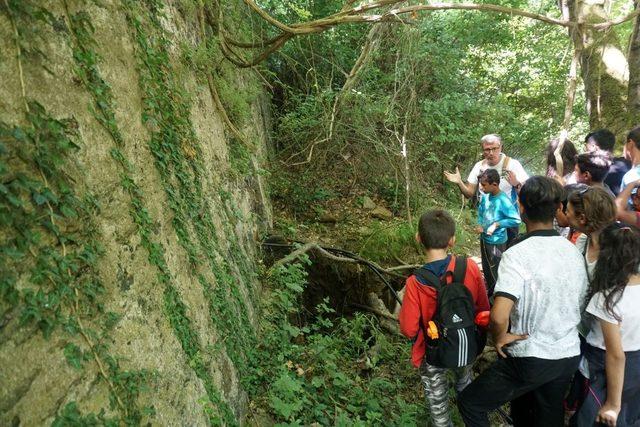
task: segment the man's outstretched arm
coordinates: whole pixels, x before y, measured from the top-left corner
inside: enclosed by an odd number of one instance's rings
[[[477,184],[470,183],[466,183],[462,180],[458,166],[453,173],[445,171],[444,174],[446,179],[450,182],[456,184],[459,188],[462,194],[467,198],[471,198],[476,192]]]

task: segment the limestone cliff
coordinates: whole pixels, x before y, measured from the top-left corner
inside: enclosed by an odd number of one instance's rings
[[[265,159],[267,131],[264,93],[254,71],[239,71],[221,64],[212,22],[204,23],[201,2],[148,0],[50,1],[7,0],[0,4],[0,425],[91,424],[217,425],[241,423],[247,405],[241,377],[253,344],[258,288],[255,243],[257,234],[271,222],[260,166]],[[222,112],[225,108],[247,138],[240,139],[229,134]]]

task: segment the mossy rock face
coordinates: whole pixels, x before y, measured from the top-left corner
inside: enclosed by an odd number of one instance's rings
[[[0,254],[21,250],[15,261],[0,260],[0,276],[11,268],[16,279],[0,295],[0,425],[38,425],[69,422],[142,423],[173,425],[236,424],[245,418],[247,399],[242,387],[242,350],[248,343],[256,317],[255,238],[272,218],[260,173],[269,131],[263,127],[264,96],[252,99],[245,107],[253,119],[242,130],[258,144],[248,155],[252,169],[240,177],[232,169],[224,123],[215,107],[202,73],[182,63],[181,46],[192,46],[199,37],[195,17],[158,2],[99,1],[70,1],[64,2],[11,2],[0,10],[0,131],[0,182],[4,185],[23,175],[36,187],[53,192],[49,202],[22,189],[24,209],[42,213],[29,228],[40,237],[36,243],[16,244],[21,232],[11,225],[0,229]],[[37,131],[44,121],[64,127],[63,133],[78,147],[65,150],[54,172],[43,171],[36,158],[22,158],[40,150],[20,148],[22,132]],[[168,47],[163,82],[144,82],[145,68],[140,42],[141,31]],[[79,258],[61,269],[60,277],[34,278],[36,262],[44,252],[63,262],[89,244],[97,248],[92,259]],[[159,84],[166,95],[175,97],[176,113],[156,121],[148,120],[151,84]],[[43,313],[27,311],[27,295],[51,295],[62,286],[69,287],[56,302],[36,306],[55,313],[45,334],[36,318]],[[172,162],[165,170],[151,141],[164,128],[176,133]],[[239,71],[226,85],[238,84],[261,94],[261,84],[249,73]],[[77,200],[84,214],[64,216],[64,204],[52,201],[63,196]],[[26,115],[24,93],[28,102],[43,107],[36,120]],[[19,73],[14,25],[18,30],[23,76]],[[229,339],[229,331],[235,328],[248,331],[246,336]],[[224,319],[215,310],[226,306],[235,320]],[[133,28],[132,19],[140,20],[140,29]],[[42,226],[50,215],[53,227]],[[29,139],[24,144],[47,144]],[[188,209],[196,202],[198,211]]]

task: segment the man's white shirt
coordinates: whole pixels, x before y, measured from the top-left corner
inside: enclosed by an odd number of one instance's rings
[[[507,170],[514,173],[516,178],[520,183],[524,183],[529,177],[519,161],[510,157],[506,170],[503,172],[503,164],[507,156],[502,152],[500,160],[496,165],[491,166],[484,160],[479,161],[475,164],[468,177],[467,181],[472,184],[478,184],[478,176],[487,169],[493,169],[497,170],[501,178],[499,188],[510,197],[512,197],[512,186],[505,178]]]

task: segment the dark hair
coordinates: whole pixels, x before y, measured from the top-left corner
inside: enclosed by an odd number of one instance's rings
[[[575,158],[578,153],[573,143],[566,138],[561,151],[561,156],[563,163],[563,176],[574,171],[576,161]],[[553,177],[557,175],[557,171],[556,158],[554,153],[559,144],[559,139],[556,138],[550,141],[546,148],[547,158],[547,170],[546,175],[549,177]]]
[[[500,176],[497,170],[490,168],[485,170],[478,176],[478,182],[485,181],[489,184],[499,184],[500,182]]]
[[[422,245],[427,249],[442,249],[447,247],[450,239],[455,235],[455,223],[452,217],[447,211],[438,209],[439,210],[431,210],[426,212],[420,217],[418,225],[418,232]]]
[[[604,304],[605,310],[620,322],[621,318],[612,310],[621,298],[630,276],[637,273],[640,262],[640,231],[637,227],[619,223],[612,223],[603,229],[599,238],[600,251],[594,272],[594,276],[589,289],[589,298],[599,292],[603,293],[605,297]]]
[[[575,192],[584,191],[590,187],[585,184],[581,183],[576,183],[574,184],[568,184],[564,186],[564,197],[562,201],[563,208],[563,212],[566,212],[566,210],[570,196]]]
[[[599,148],[599,149],[611,152],[613,151],[615,144],[615,136],[610,130],[606,129],[600,129],[589,133],[585,138],[585,145],[591,137]]]
[[[586,219],[585,232],[590,233],[599,230],[615,220],[616,212],[616,206],[613,198],[608,192],[601,188],[588,186],[581,190],[572,192],[569,196],[567,201],[571,204],[576,215],[584,215]]]
[[[540,176],[532,176],[523,185],[519,194],[519,201],[524,210],[524,217],[530,221],[539,222],[549,222],[553,221],[557,209],[565,196],[565,192],[562,186],[555,180],[551,178]]]
[[[598,150],[593,152],[580,154],[581,155],[576,156],[576,163],[581,173],[589,172],[591,176],[592,181],[599,183],[603,181],[608,173],[611,162],[610,154],[607,152],[602,150]]]
[[[632,140],[637,148],[640,149],[640,126],[633,128],[628,134],[627,137],[627,141]]]

